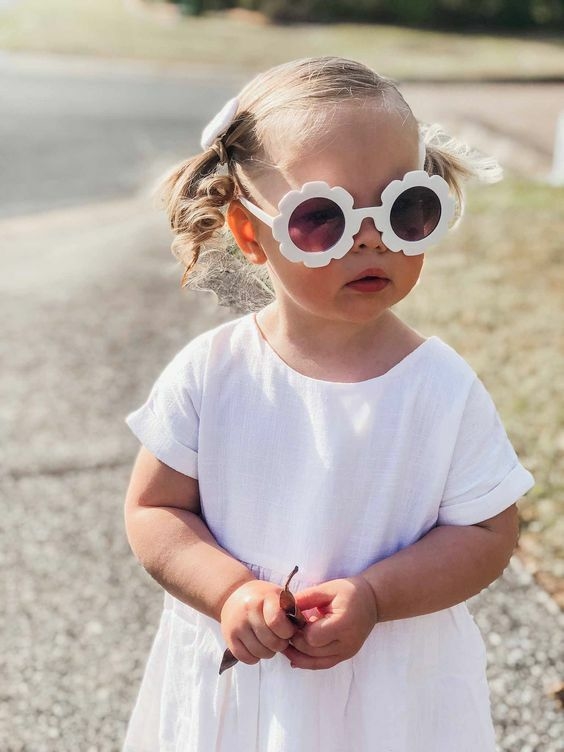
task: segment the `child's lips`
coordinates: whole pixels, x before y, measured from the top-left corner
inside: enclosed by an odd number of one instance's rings
[[[346,285],[346,286],[359,291],[370,292],[376,292],[385,288],[390,280],[385,276],[385,272],[378,268],[364,270]]]
[[[376,277],[367,277],[349,282],[346,286],[355,290],[363,292],[377,292],[382,290],[386,287],[390,280],[386,278]]]

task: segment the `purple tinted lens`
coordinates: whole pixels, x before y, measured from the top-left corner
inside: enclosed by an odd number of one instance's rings
[[[339,241],[343,234],[345,225],[345,219],[341,208],[332,200],[322,197],[317,197],[306,200],[296,207],[289,220],[288,229],[291,240],[300,250],[307,252],[317,252],[329,250]]]
[[[414,242],[427,237],[434,231],[438,224],[441,216],[441,203],[437,194],[431,188],[417,186],[404,191],[395,201],[390,212],[390,223],[395,234],[400,238],[407,241]]]

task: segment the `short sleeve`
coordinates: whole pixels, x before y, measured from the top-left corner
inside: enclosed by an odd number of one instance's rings
[[[180,353],[164,370],[155,383],[146,402],[139,408],[126,417],[126,423],[142,444],[156,457],[174,470],[196,479],[198,475],[198,440],[199,418],[196,406],[198,399],[196,381],[183,353]]]
[[[480,380],[475,378],[468,395],[462,416],[438,517],[438,524],[449,525],[468,525],[477,523],[495,516],[513,504],[534,485],[533,476],[521,465],[504,429],[491,397]]]

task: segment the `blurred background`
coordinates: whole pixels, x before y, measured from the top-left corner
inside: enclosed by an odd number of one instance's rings
[[[403,315],[424,335],[439,334],[470,362],[491,391],[514,446],[538,483],[520,505],[522,528],[519,549],[503,578],[470,603],[487,643],[493,708],[500,749],[509,752],[555,752],[563,750],[564,461],[564,350],[563,321],[564,257],[564,3],[560,0],[245,0],[181,0],[0,0],[0,242],[1,386],[0,562],[2,566],[0,752],[102,752],[119,750],[162,605],[161,591],[133,559],[123,529],[122,503],[137,445],[123,423],[124,416],[144,400],[152,383],[173,354],[198,333],[237,314],[218,307],[212,294],[180,291],[181,270],[169,253],[170,237],[165,218],[154,206],[150,193],[158,175],[197,150],[202,127],[253,74],[279,62],[309,55],[336,54],[358,59],[396,80],[418,119],[436,122],[501,162],[506,180],[494,186],[469,185],[466,218],[427,261],[421,285],[401,306]]]

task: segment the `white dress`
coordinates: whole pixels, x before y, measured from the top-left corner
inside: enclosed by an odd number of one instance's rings
[[[465,360],[438,338],[432,336],[383,376],[356,383],[326,382],[301,375],[282,361],[262,336],[252,313],[198,336],[177,355],[159,377],[146,404],[126,418],[131,430],[156,457],[178,471],[198,479],[205,521],[218,542],[259,577],[282,584],[296,563],[300,569],[291,586],[294,592],[308,585],[355,574],[414,542],[437,524],[469,525],[494,516],[512,504],[534,484],[531,474],[519,463],[487,392]],[[281,654],[250,667],[242,663],[218,676],[218,669],[225,646],[219,625],[166,593],[163,613],[128,730],[123,752],[493,752],[495,745],[485,672],[486,655],[482,638],[465,604],[420,617],[377,624],[356,656],[325,671],[294,670]]]

